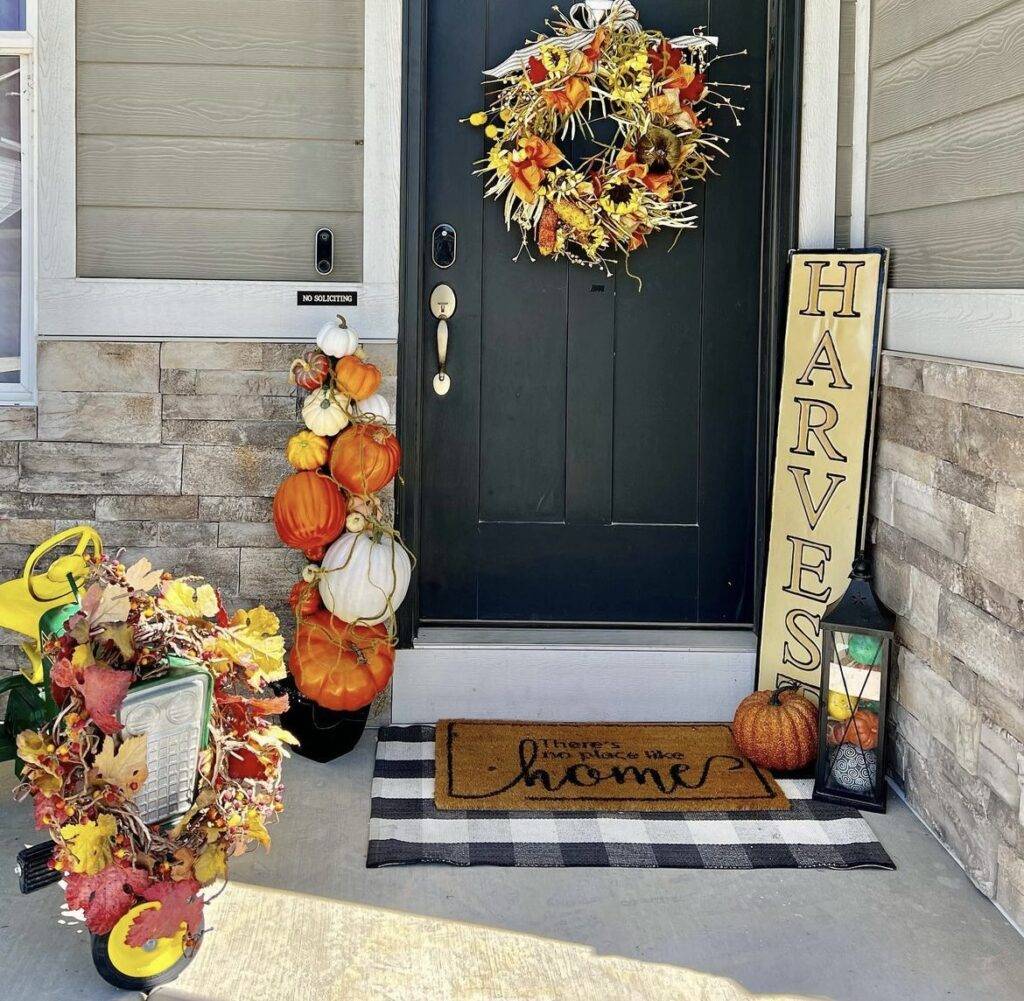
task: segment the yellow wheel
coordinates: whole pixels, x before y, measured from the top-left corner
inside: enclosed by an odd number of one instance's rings
[[[185,924],[174,937],[153,939],[137,947],[129,946],[125,940],[135,919],[143,911],[162,906],[157,902],[148,902],[136,906],[123,916],[108,935],[93,935],[92,946],[92,957],[98,973],[110,984],[121,989],[145,991],[176,978],[192,959],[193,950],[187,946]]]

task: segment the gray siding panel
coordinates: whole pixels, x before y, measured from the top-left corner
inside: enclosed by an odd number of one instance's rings
[[[345,211],[362,211],[362,149],[351,144],[304,140],[273,140],[130,136],[81,136],[78,146],[78,206],[87,205]]]
[[[940,288],[1016,288],[1024,285],[1024,0],[873,0],[868,165],[868,242],[889,245],[893,251],[892,283],[895,287]]]
[[[185,209],[85,207],[78,213],[79,273],[84,277],[125,277],[172,279],[180,277],[182,262],[189,261],[197,273],[208,279],[324,282],[313,266],[313,237],[318,227],[330,227],[335,235],[335,274],[328,280],[337,280],[362,273],[362,217],[359,213],[241,211],[232,213],[231,228],[225,229],[222,211]]]
[[[360,69],[343,69],[81,63],[78,72],[78,131],[85,134],[328,139],[353,143],[363,137],[363,101],[354,99],[364,84]]]
[[[363,64],[364,0],[162,0],[77,0],[78,59],[87,62],[212,64],[251,66],[311,66],[361,68]]]
[[[872,12],[872,43],[871,66],[879,66],[935,40],[953,33],[981,17],[1007,5],[1007,0],[874,0]]]
[[[872,242],[893,247],[892,283],[895,287],[918,288],[1024,288],[1024,194],[1013,194],[956,204],[915,209],[871,217],[869,235]]]
[[[849,238],[851,205],[850,194],[852,178],[852,148],[853,112],[856,48],[856,34],[855,30],[856,8],[855,0],[842,0],[840,12],[840,66],[838,107],[836,194],[836,246],[848,244]]]
[[[954,116],[975,111],[997,100],[1003,100],[1024,94],[1024,0],[1019,1],[970,25],[962,30],[934,41],[873,71],[870,122],[870,139],[879,140],[941,121],[951,129]]]
[[[361,282],[364,148],[364,0],[133,0],[77,0],[77,134],[78,273],[85,277],[241,280],[322,281],[311,265],[315,229],[328,225],[336,236],[335,282]]]
[[[987,107],[958,121],[952,141],[949,122],[943,122],[871,145],[869,163],[871,179],[869,211],[872,215],[920,207],[961,202],[984,196],[1010,194],[1024,191],[1024,101],[1024,97]]]

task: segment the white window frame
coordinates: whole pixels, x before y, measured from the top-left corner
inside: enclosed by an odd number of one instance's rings
[[[35,159],[34,70],[33,3],[27,5],[26,31],[0,31],[0,55],[19,55],[21,66],[21,164],[22,168],[21,251],[21,302],[20,379],[19,383],[0,383],[0,405],[34,405],[36,384],[36,292],[35,269],[36,256],[35,239],[36,190],[34,170]]]
[[[343,309],[363,341],[392,341],[397,338],[399,302],[402,0],[373,0],[365,5],[363,282],[329,282],[115,279],[78,277],[76,263],[76,0],[38,0],[39,158],[39,263],[38,330],[40,337],[133,340],[183,339],[309,341],[312,331],[339,311],[337,307],[297,306],[296,292],[311,289],[357,292],[358,306]]]

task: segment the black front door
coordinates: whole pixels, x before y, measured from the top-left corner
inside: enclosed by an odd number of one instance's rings
[[[567,263],[517,256],[519,236],[506,230],[500,204],[483,200],[483,183],[471,173],[488,145],[481,131],[458,122],[483,105],[482,70],[499,63],[551,14],[551,0],[429,0],[426,30],[424,249],[419,572],[419,621],[454,623],[748,624],[753,618],[754,545],[768,4],[749,0],[643,0],[637,4],[643,23],[672,37],[704,24],[726,53],[746,48],[748,55],[716,63],[712,78],[750,86],[741,128],[719,113],[717,130],[730,140],[717,177],[695,190],[701,228],[684,232],[673,249],[671,236],[658,235],[629,262],[643,289],[619,266],[614,278]],[[436,320],[429,313],[429,292],[444,281],[459,299],[450,327],[448,395],[434,394]],[[443,223],[456,229],[458,249],[455,265],[442,271],[431,261],[430,234]]]

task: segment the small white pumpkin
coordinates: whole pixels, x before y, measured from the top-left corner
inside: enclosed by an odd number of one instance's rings
[[[360,401],[353,401],[353,411],[357,417],[364,416],[371,416],[386,424],[390,424],[391,414],[390,405],[384,396],[378,393]]]
[[[366,530],[368,524],[366,516],[362,513],[353,511],[349,513],[346,519],[346,531],[353,533],[360,533]]]
[[[318,333],[316,343],[320,350],[329,356],[336,358],[344,357],[355,353],[359,346],[359,339],[357,334],[347,326],[344,316],[338,315],[337,321],[325,324]]]
[[[407,553],[390,535],[384,535],[379,540],[367,533],[347,533],[330,546],[323,560],[319,587],[322,600],[328,610],[346,622],[372,625],[384,622],[396,611],[406,596],[411,578],[411,564]]]
[[[323,437],[333,437],[349,425],[350,417],[341,399],[326,387],[322,387],[309,395],[302,407],[303,420],[309,430]]]

